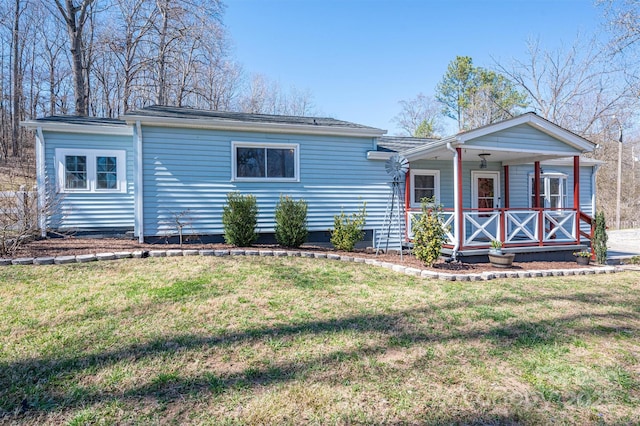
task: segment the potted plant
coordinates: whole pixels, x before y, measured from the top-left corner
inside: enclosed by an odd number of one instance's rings
[[[590,261],[591,257],[591,253],[589,250],[585,249],[577,252],[573,252],[574,257],[575,256],[577,264],[582,265],[588,265]]]
[[[489,251],[490,254],[502,254],[502,242],[499,240],[493,239],[490,243],[491,248]]]

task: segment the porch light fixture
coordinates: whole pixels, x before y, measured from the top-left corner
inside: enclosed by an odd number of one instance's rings
[[[481,159],[480,165],[480,169],[486,169],[487,167],[487,159],[486,157],[491,155],[488,153],[481,153],[483,154],[479,154],[479,156]]]

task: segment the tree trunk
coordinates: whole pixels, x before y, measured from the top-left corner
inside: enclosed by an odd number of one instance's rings
[[[20,157],[20,130],[19,126],[20,118],[20,109],[22,90],[22,81],[20,71],[20,51],[19,46],[20,26],[19,26],[21,10],[20,0],[15,0],[15,6],[14,21],[12,39],[12,54],[13,58],[12,69],[13,90],[12,103],[12,156],[16,157]]]
[[[79,6],[75,6],[72,0],[65,0],[65,6],[61,5],[60,0],[55,0],[57,6],[67,26],[67,31],[69,36],[73,79],[75,102],[75,111],[76,115],[88,116],[88,93],[87,82],[85,79],[85,67],[83,63],[83,30],[87,15],[87,9],[94,0],[82,0]]]
[[[156,103],[159,105],[165,105],[167,101],[166,85],[167,85],[166,67],[167,57],[167,41],[169,21],[169,0],[158,0],[158,8],[162,18],[160,34],[159,35],[157,65],[158,69],[157,74],[157,90]]]

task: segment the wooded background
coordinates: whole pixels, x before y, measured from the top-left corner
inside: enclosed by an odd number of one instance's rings
[[[8,186],[9,176],[18,174],[27,180],[33,177],[33,136],[19,126],[19,121],[52,115],[72,114],[115,118],[127,111],[154,104],[192,107],[204,109],[292,115],[312,115],[317,113],[311,90],[292,87],[284,88],[264,75],[246,72],[234,58],[230,48],[231,38],[223,25],[224,5],[218,0],[0,0],[0,186]],[[637,124],[640,88],[639,70],[640,8],[638,0],[602,0],[597,3],[610,39],[604,43],[592,36],[578,35],[574,44],[553,50],[546,49],[539,40],[529,40],[527,59],[477,68],[469,57],[455,57],[438,87],[421,91],[414,99],[400,101],[400,114],[394,119],[407,135],[430,137],[442,136],[445,117],[454,118],[460,130],[488,123],[530,110],[600,145],[593,157],[607,162],[598,171],[598,208],[604,212],[610,225],[615,217],[618,147],[621,131],[623,136],[621,221],[627,226],[640,226],[640,150]]]

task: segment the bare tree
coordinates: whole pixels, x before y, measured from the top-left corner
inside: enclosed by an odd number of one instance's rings
[[[83,48],[84,48],[83,31],[87,22],[89,13],[89,9],[94,0],[81,0],[77,6],[73,0],[65,0],[64,6],[60,0],[54,0],[60,14],[65,22],[69,38],[74,85],[75,105],[75,113],[79,115],[89,116],[89,88],[86,78],[88,68],[87,59],[84,55]]]
[[[611,116],[624,114],[635,102],[627,82],[622,76],[622,68],[616,66],[598,46],[595,40],[582,41],[579,36],[571,47],[554,50],[544,50],[538,40],[528,41],[528,55],[526,60],[513,62],[511,66],[496,64],[498,68],[528,94],[532,106],[537,113],[555,123],[586,137],[598,134],[607,126],[611,124]]]
[[[618,135],[620,128],[628,129],[633,121],[633,117],[638,107],[637,91],[626,76],[624,67],[616,64],[612,57],[593,40],[581,41],[579,37],[571,47],[545,51],[537,40],[529,43],[529,55],[526,61],[516,61],[509,67],[498,65],[500,69],[528,93],[533,108],[541,116],[590,140],[600,146],[592,155],[597,159],[606,161],[598,172],[597,189],[599,209],[605,211],[606,216],[613,217],[615,202],[615,191],[611,191],[612,182],[616,181],[618,142]],[[623,186],[623,202],[631,200],[629,195],[636,184],[630,183],[626,167],[622,181],[628,183]],[[621,210],[629,211],[626,204]]]
[[[443,129],[441,110],[441,106],[436,100],[429,96],[419,93],[415,98],[408,100],[403,100],[399,102],[401,109],[400,113],[395,117],[393,121],[398,124],[406,136],[423,137],[428,138],[437,137],[442,133]]]
[[[15,5],[12,36],[12,79],[13,83],[12,98],[12,155],[17,158],[20,153],[20,129],[19,124],[21,117],[21,102],[23,94],[22,87],[21,61],[22,55],[20,49],[20,23],[23,7],[20,0],[15,0],[14,5]]]
[[[316,111],[312,93],[308,90],[300,90],[292,85],[288,92],[283,90],[278,83],[261,74],[254,74],[239,99],[237,109],[243,112],[258,114],[271,114],[294,115],[302,116],[305,115],[314,115]]]

